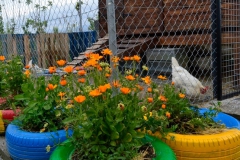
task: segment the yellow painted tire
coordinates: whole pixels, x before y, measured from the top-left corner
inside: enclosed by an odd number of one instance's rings
[[[0,109],[0,134],[5,132],[5,128],[4,123],[2,117],[2,111]]]
[[[153,135],[161,139],[166,143],[173,149],[176,154],[178,160],[240,160],[240,130],[234,129],[230,129],[221,133],[209,135],[186,135],[171,133],[165,138],[167,139],[162,139],[159,133],[156,133]]]

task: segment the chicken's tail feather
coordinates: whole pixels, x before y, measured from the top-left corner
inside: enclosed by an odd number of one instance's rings
[[[176,67],[179,66],[178,62],[175,57],[172,57],[172,65]]]

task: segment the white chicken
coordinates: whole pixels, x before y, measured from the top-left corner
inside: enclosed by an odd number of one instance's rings
[[[188,72],[187,70],[180,66],[179,66],[178,62],[175,57],[172,57],[172,80],[177,88],[179,88],[184,91],[187,96],[192,97],[190,98],[201,96],[199,95],[204,94],[207,92],[208,88],[208,86],[203,86],[201,82],[195,77]]]

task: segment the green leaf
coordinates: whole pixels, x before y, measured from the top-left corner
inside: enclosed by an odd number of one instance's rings
[[[52,106],[48,104],[47,104],[42,107],[46,110],[50,110]]]
[[[115,127],[118,132],[121,132],[125,127],[126,126],[122,123],[118,123]]]
[[[115,141],[111,141],[110,144],[112,146],[116,146],[116,142]]]
[[[92,131],[90,130],[85,130],[84,133],[84,138],[86,138],[87,139],[91,137],[92,133]]]
[[[120,116],[122,117],[117,117],[115,120],[117,123],[123,121],[124,120],[124,116]]]
[[[63,120],[64,125],[65,124],[68,124],[73,122],[77,119],[74,117],[70,117]]]
[[[119,137],[119,133],[117,131],[113,131],[111,134],[111,138],[112,140],[120,138]]]
[[[106,120],[109,122],[113,122],[113,120],[112,116],[107,113],[106,116]]]
[[[18,100],[25,100],[29,98],[24,97],[24,94],[20,94],[13,97],[15,98],[13,99]]]
[[[132,135],[129,133],[127,133],[123,138],[123,142],[131,142],[132,140]]]
[[[135,138],[143,138],[145,135],[145,133],[139,132],[137,132],[135,136]]]
[[[100,127],[103,133],[107,134],[108,136],[109,134],[107,127],[103,125],[100,126]]]

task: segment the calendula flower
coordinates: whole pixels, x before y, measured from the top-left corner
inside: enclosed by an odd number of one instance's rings
[[[51,149],[50,145],[47,145],[46,150],[47,153],[50,152]]]
[[[146,122],[148,119],[146,115],[143,116],[143,117]]]
[[[119,57],[115,56],[112,57],[112,62],[114,63],[118,63],[120,59]]]
[[[144,89],[141,85],[137,84],[136,87],[141,91]]]
[[[108,49],[103,49],[101,53],[104,55],[112,55],[112,51],[111,50],[107,48]]]
[[[25,69],[29,69],[30,67],[30,65],[26,65],[25,68]]]
[[[98,88],[101,93],[102,93],[106,92],[107,88],[105,85],[101,85],[103,86],[99,86]]]
[[[73,104],[69,104],[64,108],[69,109],[74,107],[74,105]]]
[[[111,75],[107,73],[105,75],[106,78],[109,78]]]
[[[93,97],[96,97],[101,95],[102,93],[98,90],[100,89],[96,89],[91,91],[90,91],[89,95]]]
[[[153,102],[153,98],[150,97],[146,99],[149,101],[147,102],[152,103]]]
[[[57,63],[59,66],[64,66],[66,63],[66,61],[64,60],[58,60]]]
[[[58,97],[59,95],[62,100],[63,98],[64,97],[66,93],[64,92],[59,92]]]
[[[27,70],[23,73],[25,74],[28,79],[31,73],[30,70]]]
[[[83,83],[85,83],[86,79],[84,78],[80,78],[79,77],[78,82]]]
[[[167,80],[167,77],[165,76],[160,75],[156,78],[163,80]]]
[[[119,103],[117,107],[117,109],[123,111],[125,107],[126,106],[122,103]]]
[[[60,79],[60,84],[63,86],[67,85],[67,80],[63,79],[61,81]]]
[[[146,106],[142,106],[141,108],[142,112],[146,112],[147,111],[147,107]]]
[[[119,88],[121,85],[118,80],[114,80],[112,83],[112,86],[116,88]]]
[[[98,63],[99,62],[94,59],[90,59],[83,64],[83,65],[85,68],[90,67],[96,67]]]
[[[181,98],[185,98],[185,94],[179,93],[179,97]]]
[[[130,88],[124,87],[119,89],[121,90],[120,91],[124,94],[129,94],[131,92]]]
[[[0,56],[0,61],[4,61],[5,60],[5,56]]]
[[[68,73],[72,73],[74,68],[73,66],[66,66],[64,69],[64,71]]]
[[[139,62],[141,60],[140,56],[136,55],[135,54],[132,58],[132,60],[137,61],[135,62]]]
[[[58,85],[48,84],[47,88],[50,90],[54,90],[57,86]]]
[[[145,64],[144,66],[143,64],[142,69],[148,71],[148,68]]]
[[[84,67],[82,66],[76,66],[74,69],[77,71],[84,70]]]
[[[149,85],[151,83],[151,79],[150,76],[147,76],[144,78],[141,79],[145,82],[145,84]]]
[[[52,74],[56,72],[56,67],[52,66],[54,67],[49,67],[49,69],[48,69],[50,74]]]
[[[174,85],[176,83],[172,82],[171,81],[171,85]]]
[[[126,56],[122,59],[125,61],[127,61],[131,60],[131,57],[128,57]]]
[[[152,88],[147,88],[147,90],[150,94],[152,92]]]
[[[101,55],[95,53],[91,53],[89,56],[89,58],[97,61],[103,58],[103,56],[99,56]]]
[[[171,117],[171,114],[168,112],[166,112],[166,117],[169,118]]]
[[[161,108],[164,109],[166,108],[166,104],[162,104]]]
[[[110,83],[108,83],[104,85],[107,89],[110,89],[111,87]]]
[[[161,95],[159,96],[159,100],[160,100],[164,102],[168,101],[167,100],[167,98],[165,96]]]
[[[86,97],[82,95],[77,95],[79,96],[74,97],[74,100],[79,103],[81,103],[85,101],[86,99]]]
[[[125,78],[130,81],[131,81],[135,80],[134,76],[130,75],[127,75]]]

